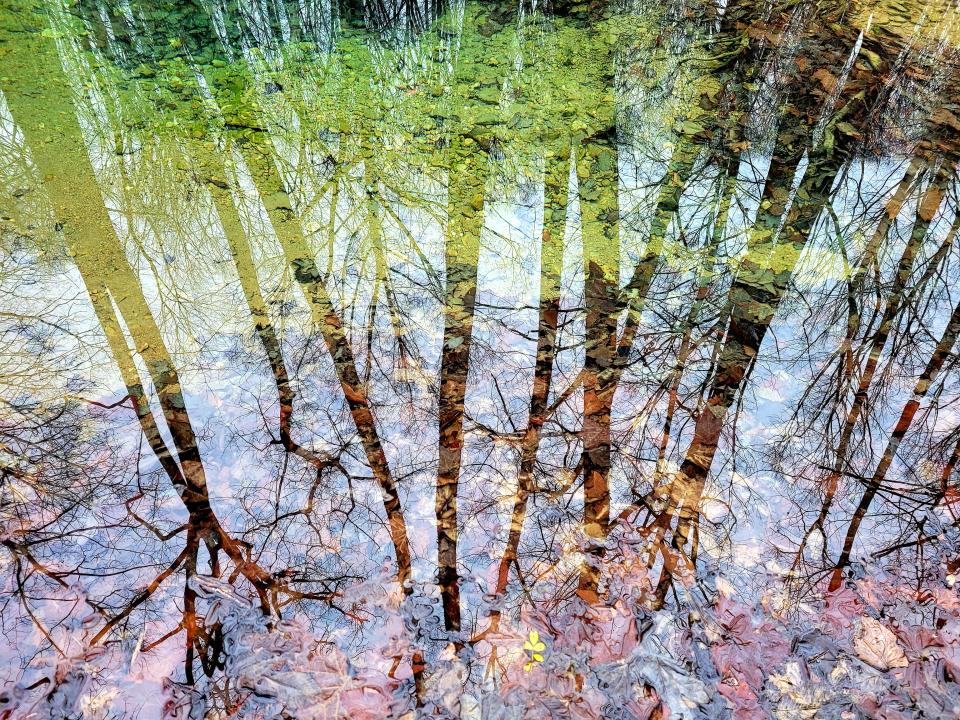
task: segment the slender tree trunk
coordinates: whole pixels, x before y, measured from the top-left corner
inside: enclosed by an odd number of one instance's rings
[[[546,160],[544,183],[544,220],[541,241],[540,295],[539,300],[537,346],[528,422],[521,444],[517,486],[507,541],[498,567],[497,580],[492,594],[499,599],[507,590],[511,566],[518,566],[518,552],[529,499],[535,488],[535,469],[542,429],[548,418],[548,405],[553,373],[560,306],[560,284],[568,194],[570,153],[568,146]],[[491,613],[489,625],[484,634],[497,632],[502,612],[496,610]]]
[[[798,563],[813,531],[821,531],[834,501],[849,456],[851,440],[869,398],[870,389],[879,365],[879,361],[896,321],[903,309],[908,292],[908,283],[913,271],[916,258],[926,236],[933,214],[929,209],[930,202],[936,206],[952,176],[951,168],[941,167],[921,199],[918,208],[925,208],[922,212],[918,210],[910,236],[899,261],[892,285],[892,291],[886,302],[880,322],[869,343],[869,353],[850,408],[846,413],[834,454],[834,463],[824,482],[825,493],[819,514],[804,535],[798,547],[797,558]],[[907,199],[907,191],[915,182],[917,163],[913,161],[907,174],[888,204],[885,216],[867,247],[864,260],[853,279],[858,285],[867,264],[873,262],[892,221]],[[855,312],[848,323],[847,349],[860,325],[860,313]],[[853,366],[848,366],[847,373],[852,381]]]
[[[586,342],[583,378],[584,404],[581,438],[584,493],[583,528],[586,536],[600,542],[608,533],[610,508],[609,477],[611,462],[611,419],[612,405],[619,377],[618,318],[621,308],[619,286],[620,259],[619,210],[616,133],[612,125],[608,130],[585,140],[579,149],[577,164],[585,274]],[[592,602],[596,599],[599,576],[595,560],[586,560],[581,571],[578,592],[585,601]],[[587,552],[600,554],[599,543]]]
[[[843,162],[839,155],[812,156],[797,193],[798,198],[790,204],[790,191],[793,186],[797,165],[804,152],[804,144],[795,145],[793,138],[778,142],[764,189],[761,209],[748,241],[748,253],[728,294],[728,323],[725,340],[717,358],[706,402],[697,417],[693,436],[677,474],[660,495],[665,504],[654,525],[665,529],[675,515],[677,523],[670,543],[678,555],[682,554],[699,515],[700,499],[717,450],[728,412],[741,392],[772,320],[788,288],[794,270],[821,210],[829,200],[829,193]],[[669,562],[665,558],[657,590],[657,602],[663,603],[672,575],[669,565],[679,561],[671,558]]]
[[[14,43],[11,47],[23,69],[34,66],[29,82],[43,89],[42,103],[37,98],[35,89],[22,87],[20,79],[4,88],[8,106],[25,137],[31,156],[52,202],[68,248],[86,285],[95,311],[102,325],[145,435],[189,513],[189,525],[198,536],[210,540],[230,557],[237,569],[255,588],[265,613],[271,606],[266,590],[274,583],[269,574],[250,560],[244,547],[223,529],[210,504],[203,464],[183,395],[180,378],[108,214],[76,115],[70,83],[62,72],[58,55],[46,41],[39,41],[33,53],[24,44]],[[177,464],[161,438],[112,303],[115,303],[151,377],[176,453]],[[50,143],[42,136],[53,131],[59,141]],[[56,117],[56,127],[44,127],[51,117]]]
[[[288,452],[298,456],[318,471],[324,470],[333,464],[332,458],[317,454],[295,440],[293,436],[292,421],[296,395],[284,361],[281,342],[269,313],[268,305],[259,285],[258,276],[249,241],[244,230],[238,210],[228,190],[211,184],[209,189],[233,259],[247,307],[250,313],[256,335],[265,353],[277,392],[279,408],[278,417],[279,444]]]
[[[435,505],[437,528],[438,575],[446,629],[455,633],[461,629],[461,619],[458,556],[458,528],[457,505],[464,438],[464,405],[472,343],[481,230],[484,222],[484,193],[488,162],[487,153],[465,150],[463,138],[455,138],[450,156],[452,160],[448,183],[446,240],[445,244],[446,278],[444,297],[444,325],[438,405],[439,427],[439,457]]]
[[[397,580],[405,597],[412,595],[412,555],[397,484],[389,465],[377,428],[366,386],[360,379],[350,339],[325,285],[325,280],[319,269],[297,218],[284,208],[276,206],[267,211],[287,260],[310,308],[314,326],[321,332],[350,413],[358,432],[367,462],[380,489],[387,523],[397,562]],[[262,195],[286,194],[287,190],[264,145],[256,150],[245,144],[240,151]],[[422,702],[424,687],[424,662],[420,652],[414,652],[412,660],[417,702]]]
[[[696,294],[687,316],[683,335],[678,349],[676,361],[668,384],[668,401],[659,445],[653,492],[657,492],[657,487],[665,473],[667,449],[671,435],[674,417],[679,400],[680,385],[688,361],[695,348],[693,333],[711,286],[717,254],[724,239],[729,212],[736,186],[739,163],[738,157],[730,155],[723,170],[719,192],[717,213],[715,218],[711,240],[703,266],[698,273]]]
[[[877,494],[882,488],[889,468],[903,439],[908,431],[918,411],[922,401],[932,386],[956,343],[960,328],[960,303],[957,304],[950,317],[939,341],[928,361],[913,390],[913,395],[903,408],[878,465],[869,481],[848,527],[841,552],[831,577],[828,590],[833,591],[839,588],[842,583],[843,571],[849,564],[853,546],[861,524]]]
[[[60,68],[60,58],[41,41],[33,54],[17,43],[10,45],[25,69],[40,62],[29,81],[43,88],[40,102],[35,88],[21,87],[28,81],[14,78],[4,89],[9,109],[23,132],[34,163],[51,200],[69,250],[87,286],[95,311],[102,323],[132,397],[141,398],[137,413],[151,428],[145,432],[152,447],[159,451],[158,460],[169,469],[187,508],[203,512],[209,511],[205,474],[195,436],[185,406],[180,379],[136,277],[129,264],[103,200],[76,116],[72,88]],[[181,468],[175,473],[168,459],[170,455],[157,436],[133,362],[125,359],[129,352],[110,300],[114,301],[151,375]],[[52,131],[57,137],[56,143],[43,138]],[[57,119],[56,127],[49,127],[51,115]]]

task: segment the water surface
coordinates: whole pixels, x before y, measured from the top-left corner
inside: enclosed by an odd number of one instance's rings
[[[12,0],[0,13],[0,588],[4,632],[2,718],[335,718],[428,717],[515,718],[896,718],[960,716],[960,599],[956,595],[958,422],[960,61],[956,9],[948,3],[855,2],[723,3],[206,0]]]

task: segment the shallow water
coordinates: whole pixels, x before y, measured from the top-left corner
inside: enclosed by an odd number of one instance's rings
[[[12,717],[636,717],[960,717],[960,598],[956,597],[958,417],[958,153],[960,90],[956,9],[946,3],[623,3],[297,2],[17,1],[0,11],[0,515],[5,704]]]

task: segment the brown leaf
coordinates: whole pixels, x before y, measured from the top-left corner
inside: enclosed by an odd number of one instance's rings
[[[576,593],[587,605],[597,605],[600,601],[600,597],[597,592],[589,588],[581,588],[576,591]]]
[[[878,669],[884,671],[896,667],[906,667],[909,663],[893,632],[880,622],[870,617],[862,617],[854,642],[854,646],[860,659]]]
[[[832,92],[835,88],[837,84],[837,77],[824,68],[820,68],[812,74],[812,78],[818,81],[823,88],[828,92]]]
[[[603,538],[605,534],[602,527],[597,523],[588,523],[583,526],[583,531],[589,536],[593,538]]]
[[[918,216],[925,222],[931,222],[939,207],[943,198],[943,194],[940,189],[933,187],[927,190],[918,208]]]

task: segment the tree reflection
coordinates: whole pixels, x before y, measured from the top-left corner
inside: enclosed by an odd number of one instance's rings
[[[17,350],[3,356],[0,469],[10,624],[33,631],[6,702],[70,717],[92,685],[117,682],[91,666],[141,662],[166,681],[167,717],[227,717],[270,702],[280,717],[460,715],[474,697],[490,718],[514,702],[531,716],[613,717],[613,705],[640,718],[682,712],[788,712],[766,678],[810,639],[768,642],[757,673],[732,674],[726,640],[749,633],[731,604],[763,599],[752,633],[801,616],[805,603],[820,603],[828,630],[862,628],[842,651],[884,673],[913,659],[864,657],[865,614],[843,615],[894,587],[919,608],[956,573],[956,346],[960,317],[954,285],[957,227],[954,12],[935,8],[908,31],[879,7],[829,3],[695,5],[372,2],[134,3],[22,9],[3,33],[3,242],[1,330]],[[669,618],[690,659],[654,677],[648,641],[657,618]],[[28,665],[33,653],[92,661],[46,676]],[[271,674],[288,652],[324,667],[289,667],[288,684]],[[873,712],[849,687],[830,709]],[[887,678],[910,711],[932,700]],[[68,277],[78,281],[76,298],[48,300]],[[953,627],[943,618],[916,621],[932,633]],[[334,694],[316,680],[321,673],[342,676]],[[261,641],[271,668],[254,664]],[[774,612],[772,583],[785,598]]]

